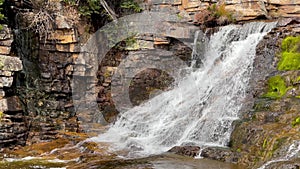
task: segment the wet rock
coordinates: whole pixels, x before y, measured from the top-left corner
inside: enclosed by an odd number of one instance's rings
[[[200,149],[200,147],[196,146],[176,146],[167,151],[173,153],[180,155],[195,157],[195,156],[199,155]]]

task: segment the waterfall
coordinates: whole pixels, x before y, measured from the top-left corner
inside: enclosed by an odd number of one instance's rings
[[[232,25],[221,27],[219,31],[208,38],[204,38],[200,44],[206,44],[200,47],[201,51],[194,51],[193,54],[202,53],[201,67],[191,73],[182,79],[174,89],[165,92],[151,99],[147,102],[139,106],[135,107],[120,115],[118,120],[111,126],[107,132],[91,139],[94,141],[103,142],[111,142],[114,150],[129,150],[129,156],[146,156],[152,154],[158,154],[166,151],[176,145],[202,145],[227,146],[232,129],[232,122],[239,117],[239,111],[242,107],[251,73],[256,50],[256,46],[266,33],[275,27],[275,23],[254,22],[241,25]],[[194,44],[194,48],[198,50],[199,48],[195,47],[198,44]]]

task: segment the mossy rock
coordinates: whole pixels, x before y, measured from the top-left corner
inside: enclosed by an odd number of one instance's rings
[[[294,37],[288,36],[290,37],[286,37],[282,42],[282,43],[281,50],[282,48],[281,58],[278,64],[278,70],[300,70],[300,36]]]
[[[264,95],[263,96],[263,97],[274,98],[280,98],[286,94],[287,90],[289,90],[289,87],[287,87],[284,80],[281,76],[278,75],[276,76],[271,77],[268,81],[268,92]]]

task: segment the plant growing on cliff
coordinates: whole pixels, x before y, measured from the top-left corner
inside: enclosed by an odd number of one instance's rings
[[[280,60],[278,64],[278,70],[300,70],[300,36],[294,37],[288,36],[290,37],[286,37],[282,42],[281,48],[282,52],[281,51],[281,56]]]
[[[58,12],[58,10],[56,6],[52,3],[46,1],[42,1],[34,0],[36,1],[31,1],[33,10],[24,10],[24,11],[20,13],[26,23],[25,24],[27,29],[31,29],[32,30],[39,35],[40,39],[45,38],[46,40],[48,36],[52,33],[54,28],[55,16]]]
[[[142,11],[142,9],[139,5],[138,3],[133,0],[124,0],[126,1],[122,2],[120,7],[124,9],[127,9],[132,10],[137,13]]]
[[[86,16],[91,16],[93,14],[99,14],[103,11],[99,10],[101,9],[101,6],[100,1],[90,0],[88,0],[83,3],[83,4],[79,6],[79,11],[81,15]]]
[[[67,4],[72,6],[76,6],[79,12],[79,14],[85,17],[90,18],[92,15],[97,14],[95,15],[109,16],[111,19],[116,20],[117,15],[115,14],[114,10],[112,10],[106,2],[105,0],[89,0],[85,1],[75,0],[63,0],[63,2]]]
[[[202,11],[195,14],[195,23],[201,24],[202,26],[211,27],[219,25],[225,25],[234,22],[235,20],[231,12],[226,9],[224,4],[216,5],[218,4],[212,4],[212,5],[207,8],[208,9],[202,10]]]
[[[216,18],[218,25],[222,25],[228,23],[234,22],[234,18],[232,14],[232,13],[227,10],[226,11],[225,4],[218,5],[214,4],[213,5],[208,7],[207,9],[211,12],[214,17]]]

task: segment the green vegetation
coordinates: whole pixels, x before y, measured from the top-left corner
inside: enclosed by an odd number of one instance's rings
[[[75,0],[62,0],[67,4],[73,6],[77,6],[79,12],[82,16],[89,17],[94,14],[103,15],[107,15],[107,13],[101,4],[100,0],[89,0],[85,1]],[[142,8],[140,8],[139,4],[133,0],[121,0],[119,3],[121,9],[124,9],[132,11],[136,13],[141,12],[142,10]]]
[[[86,0],[84,4],[79,6],[79,13],[84,16],[91,16],[93,14],[98,14],[105,13],[105,12],[102,7],[99,0]]]
[[[225,18],[230,22],[234,22],[235,20],[232,14],[232,13],[225,9],[225,4],[218,5],[218,7],[216,4],[212,4],[214,5],[208,7],[207,10],[210,11],[215,18],[220,18],[224,17]]]
[[[290,37],[286,37],[282,42],[281,50],[282,48],[281,58],[278,64],[278,70],[299,70],[300,68],[300,36],[294,37],[288,36]]]
[[[2,6],[4,2],[4,0],[0,0],[0,7],[1,5],[0,12],[0,20],[3,20],[5,17],[3,13],[1,13],[3,10]]]
[[[295,127],[296,125],[300,125],[300,116],[295,119],[294,120],[292,123],[292,126]]]
[[[4,0],[0,0],[0,21],[3,21],[5,19],[5,15],[2,13],[3,9],[2,6],[4,2]],[[1,26],[0,24],[0,31],[3,27],[2,24]]]
[[[126,48],[129,49],[134,50],[138,50],[140,47],[138,42],[136,38],[136,35],[132,36],[128,37],[130,38],[125,39]]]
[[[78,10],[80,15],[84,16],[89,17],[93,14],[100,14],[105,13],[105,12],[99,0],[89,0],[85,1],[73,0],[64,0],[62,1],[68,5],[72,6],[76,6]]]
[[[277,75],[279,76],[274,76],[269,79],[268,82],[268,90],[267,94],[263,95],[263,97],[274,98],[280,98],[285,95],[288,89],[289,89],[286,85],[284,80],[281,76]]]
[[[138,3],[133,0],[125,0],[125,1],[121,3],[121,8],[126,9],[132,10],[137,13],[141,12],[142,10],[142,9],[139,5]]]

